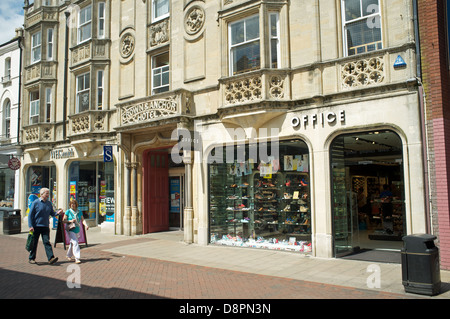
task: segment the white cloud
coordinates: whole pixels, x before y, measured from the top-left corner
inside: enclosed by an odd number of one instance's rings
[[[15,29],[22,27],[24,22],[23,9],[23,0],[16,0],[10,1],[6,0],[0,0],[0,27],[1,25],[0,34],[0,44],[4,43],[14,38],[15,34]]]

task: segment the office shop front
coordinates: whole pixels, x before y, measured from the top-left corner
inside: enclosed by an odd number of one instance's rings
[[[24,164],[22,170],[22,180],[23,184],[21,206],[28,214],[28,209],[33,200],[39,197],[39,192],[42,187],[50,188],[50,199],[55,209],[60,208],[67,210],[70,199],[74,198],[78,201],[79,207],[89,226],[102,226],[102,232],[115,233],[115,221],[121,216],[117,212],[116,205],[120,204],[120,198],[115,197],[116,169],[116,162],[117,154],[113,151],[110,162],[105,162],[103,145],[92,143],[87,148],[75,143],[53,149],[27,149],[24,154]]]
[[[320,257],[338,257],[352,252],[354,248],[383,249],[400,249],[402,235],[426,232],[425,194],[424,189],[425,182],[418,94],[414,92],[398,92],[382,99],[367,97],[345,104],[318,107],[314,106],[284,111],[268,110],[243,112],[238,114],[223,114],[220,121],[201,122],[202,154],[196,152],[193,168],[194,184],[194,226],[193,241],[198,243],[292,251],[311,254]],[[384,191],[390,192],[390,204],[387,209],[382,196]]]

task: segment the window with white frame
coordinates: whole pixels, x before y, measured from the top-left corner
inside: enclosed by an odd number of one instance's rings
[[[102,110],[103,108],[104,90],[103,85],[104,87],[104,72],[103,70],[99,70],[97,73],[97,108],[98,110]]]
[[[30,109],[29,114],[30,118],[29,123],[32,124],[37,124],[39,121],[40,100],[39,94],[39,90],[34,91],[30,92]]]
[[[5,102],[4,107],[4,134],[5,138],[9,138],[10,136],[10,117],[11,107],[11,103],[9,99],[8,98]]]
[[[90,109],[90,73],[86,73],[81,75],[77,76],[76,95],[76,113],[86,111]]]
[[[274,12],[269,14],[270,30],[270,64],[271,68],[278,68],[280,67],[280,63],[279,59],[280,55],[280,47],[279,14]]]
[[[51,61],[52,59],[53,61],[53,51],[54,33],[53,35],[54,30],[52,29],[48,29],[47,32],[47,60]]]
[[[83,8],[79,11],[78,20],[78,43],[81,43],[91,39],[92,29],[91,31],[92,17],[92,6],[90,5],[88,6]]]
[[[169,16],[169,0],[152,0],[152,21],[156,21],[165,18]]]
[[[2,78],[2,83],[5,83],[11,81],[11,58],[9,57],[5,59],[5,65],[4,76]]]
[[[162,54],[154,56],[152,59],[152,94],[155,94],[165,92],[169,90],[169,53],[167,52]]]
[[[259,15],[253,15],[253,16],[234,22],[229,25],[230,53],[231,74],[233,75],[261,68],[260,67],[261,58],[260,43]]]
[[[45,115],[46,121],[48,124],[51,120],[52,98],[52,89],[50,88],[46,88],[45,101]]]
[[[348,56],[382,49],[381,11],[380,9],[379,0],[342,0],[342,16],[344,33],[345,49]]]
[[[40,31],[35,33],[31,36],[31,63],[35,63],[40,61],[41,59],[41,33]]]
[[[101,39],[105,38],[105,2],[99,2],[98,5],[98,38]]]

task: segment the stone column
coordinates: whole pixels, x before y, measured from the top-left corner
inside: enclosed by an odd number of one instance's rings
[[[125,163],[127,169],[126,180],[126,202],[125,213],[123,217],[123,234],[127,236],[131,236],[131,172],[132,166],[130,162]]]
[[[137,204],[137,170],[138,162],[133,162],[135,163],[131,163],[132,175],[133,194],[132,198],[131,209],[131,235],[135,235],[138,233],[139,215]]]
[[[192,187],[192,156],[190,151],[184,152],[183,160],[185,164],[185,187],[186,205],[184,209],[184,241],[189,244],[193,243],[193,218],[194,216],[192,200],[193,196]]]

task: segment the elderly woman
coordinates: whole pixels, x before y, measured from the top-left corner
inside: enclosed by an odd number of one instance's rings
[[[75,263],[81,263],[80,258],[80,248],[78,240],[80,233],[81,228],[80,226],[82,222],[87,230],[89,228],[84,219],[82,212],[78,210],[78,203],[75,199],[71,199],[69,205],[69,209],[65,213],[63,220],[63,223],[68,224],[74,223],[75,227],[71,229],[66,228],[68,232],[70,239],[70,244],[68,248],[66,257],[69,261],[73,261],[72,257],[75,257]]]

